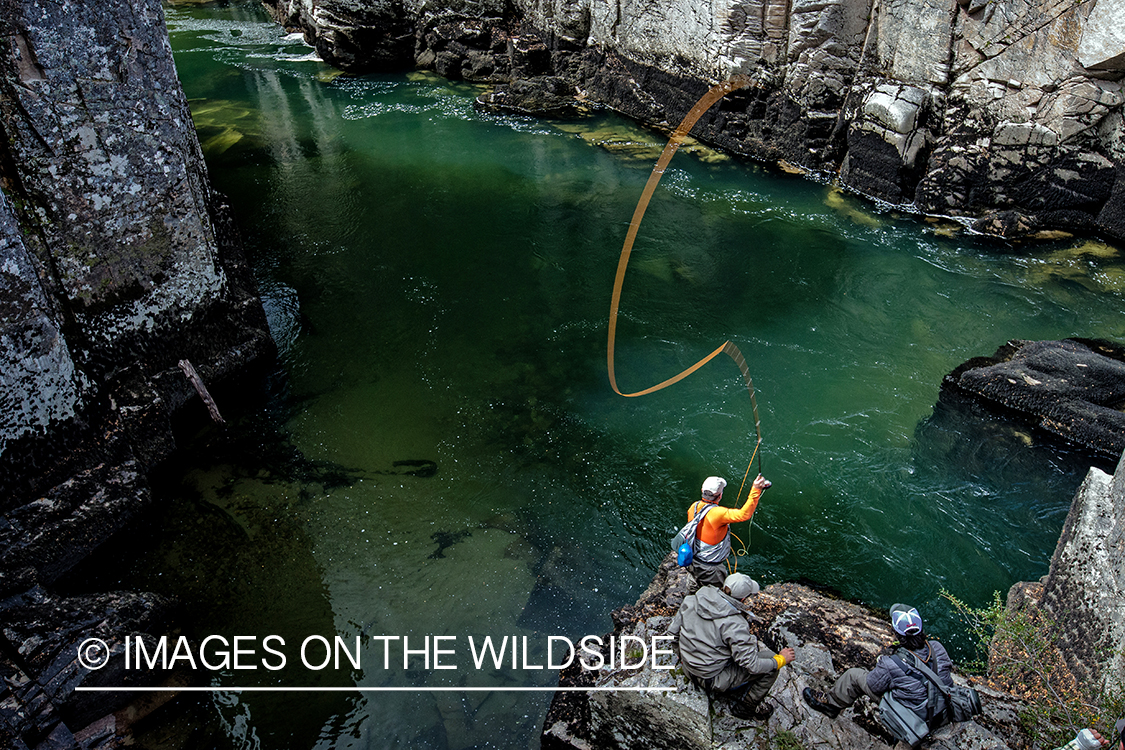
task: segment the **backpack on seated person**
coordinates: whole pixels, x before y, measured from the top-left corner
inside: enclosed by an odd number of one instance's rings
[[[897,740],[905,742],[915,748],[932,730],[952,721],[956,722],[969,720],[982,710],[979,694],[972,688],[960,686],[947,687],[928,666],[907,650],[913,670],[898,656],[890,656],[906,673],[919,672],[927,681],[927,698],[922,715],[895,700],[889,690],[883,695],[879,705],[881,721]]]
[[[694,558],[695,543],[698,539],[698,527],[709,510],[717,506],[713,504],[709,504],[695,515],[687,522],[671,540],[671,548],[677,551],[677,562],[682,567],[690,566]]]
[[[896,700],[892,695],[892,691],[888,690],[881,697],[879,705],[879,717],[881,722],[896,740],[907,744],[912,748],[916,748],[931,731],[926,722],[913,710]]]
[[[882,695],[879,705],[879,719],[896,739],[905,743],[914,749],[934,729],[948,722],[946,697],[948,689],[943,691],[939,681],[927,679],[924,673],[920,674],[921,670],[912,668],[897,655],[889,656],[906,674],[915,676],[927,686],[927,695],[925,703],[917,710],[910,708],[894,698],[890,689]],[[907,651],[914,661],[915,665],[920,664],[915,656]]]
[[[911,654],[914,660],[914,666],[945,694],[948,707],[948,721],[959,722],[971,720],[972,716],[981,713],[982,707],[979,695],[976,690],[970,687],[955,685],[951,687],[945,686],[931,669],[918,659],[915,655]]]

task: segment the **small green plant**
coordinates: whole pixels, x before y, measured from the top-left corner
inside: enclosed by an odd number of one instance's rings
[[[772,746],[775,750],[806,750],[793,732],[781,729],[775,734]]]
[[[1093,686],[1080,686],[1066,664],[1059,647],[1061,629],[1058,623],[1038,608],[1008,609],[1001,600],[999,591],[995,592],[992,603],[985,608],[972,608],[943,589],[941,594],[967,623],[978,651],[977,658],[968,664],[969,671],[982,675],[989,686],[1022,699],[1027,707],[1020,715],[1020,725],[1031,740],[1052,747],[1064,744],[1084,727],[1095,728],[1108,737],[1116,720],[1125,710],[1125,694],[1119,689],[1101,690]]]

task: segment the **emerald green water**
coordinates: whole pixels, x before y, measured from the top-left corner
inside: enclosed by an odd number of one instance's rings
[[[543,686],[558,678],[551,670],[472,669],[467,636],[579,636],[609,631],[609,612],[642,592],[706,475],[725,475],[730,505],[753,452],[754,421],[738,369],[723,357],[667,391],[634,400],[617,397],[607,385],[605,347],[611,283],[627,224],[664,139],[606,111],[557,122],[477,112],[472,101],[484,88],[418,75],[338,76],[250,3],[167,7],[173,49],[214,183],[234,204],[281,355],[260,401],[220,404],[234,425],[182,437],[186,460],[165,491],[176,499],[132,583],[178,594],[191,608],[191,635],[338,635],[458,636],[458,670],[382,669],[383,646],[367,643],[361,669],[216,673],[215,686]],[[942,375],[1013,338],[1101,337],[1125,341],[1125,266],[1119,249],[1078,239],[1017,253],[860,202],[829,187],[687,147],[673,161],[645,217],[624,288],[616,364],[621,388],[636,391],[676,373],[729,338],[745,353],[758,393],[763,437],[762,470],[775,484],[762,501],[738,567],[764,583],[803,579],[880,608],[904,600],[919,606],[933,630],[957,648],[963,636],[939,593],[943,587],[974,604],[1045,573],[1071,498],[1090,462],[988,415],[935,406]],[[227,743],[238,748],[535,747],[550,693],[405,691],[392,693],[218,694],[213,700]]]

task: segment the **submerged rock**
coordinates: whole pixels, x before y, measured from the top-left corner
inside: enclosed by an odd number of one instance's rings
[[[493,91],[479,96],[476,101],[479,106],[487,109],[546,117],[572,116],[578,113],[580,103],[574,86],[560,77],[538,77],[530,79],[520,79],[506,85],[499,86]]]
[[[1059,341],[1009,341],[990,357],[975,358],[964,363],[944,378],[943,387],[1014,415],[1038,428],[1099,455],[1116,459],[1125,451],[1125,365],[1125,348],[1106,340],[1066,339]]]

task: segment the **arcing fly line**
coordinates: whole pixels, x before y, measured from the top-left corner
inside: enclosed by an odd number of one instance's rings
[[[735,344],[729,340],[699,361],[676,375],[646,389],[626,394],[618,388],[615,375],[614,356],[617,320],[623,281],[638,230],[651,198],[671,159],[698,119],[715,103],[730,92],[749,86],[752,79],[743,75],[736,75],[729,80],[714,86],[702,96],[687,114],[670,138],[647,181],[634,212],[621,252],[615,278],[610,307],[607,352],[608,373],[611,386],[617,394],[626,397],[637,397],[658,391],[680,381],[699,369],[721,353],[727,354],[739,368],[747,385],[753,410],[757,441],[735,503],[741,501],[742,490],[755,457],[758,459],[759,475],[761,471],[760,445],[762,441],[760,423],[754,388],[744,356]],[[746,548],[744,543],[740,555],[745,554]]]

